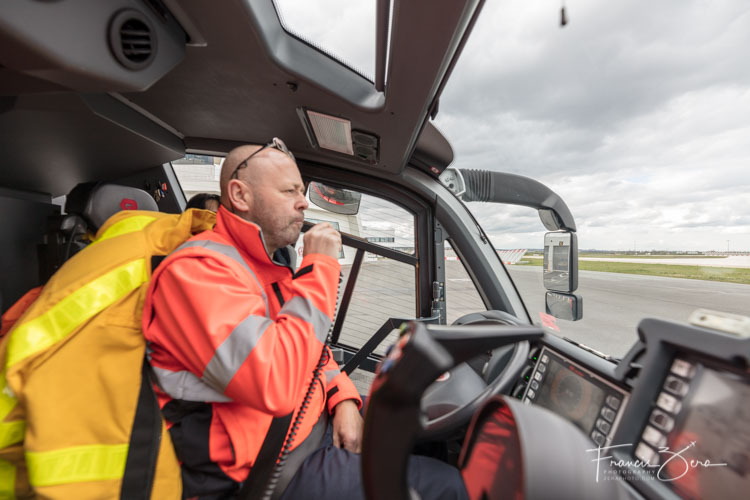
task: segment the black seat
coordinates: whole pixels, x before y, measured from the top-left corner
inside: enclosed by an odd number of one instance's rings
[[[66,196],[65,215],[54,218],[46,235],[41,261],[40,276],[44,283],[66,261],[90,243],[86,235],[96,233],[106,220],[121,210],[138,210],[159,211],[156,201],[146,191],[133,187],[99,182],[80,183]]]

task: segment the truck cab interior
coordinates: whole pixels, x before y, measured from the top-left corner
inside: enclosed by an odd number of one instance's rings
[[[376,53],[373,77],[359,72],[286,29],[272,0],[82,0],[75,2],[21,1],[0,4],[0,218],[1,306],[3,313],[29,289],[43,284],[98,222],[90,216],[135,207],[179,214],[188,202],[171,163],[191,155],[223,156],[235,146],[281,137],[295,156],[315,209],[307,219],[337,221],[343,237],[341,294],[330,340],[338,359],[363,393],[371,393],[366,422],[363,471],[368,499],[409,498],[404,476],[406,456],[415,450],[461,466],[478,498],[508,498],[508,491],[531,498],[730,498],[750,485],[750,377],[750,340],[736,333],[651,319],[641,322],[638,341],[623,359],[612,359],[566,341],[535,325],[498,253],[449,178],[454,154],[447,138],[430,122],[439,111],[440,96],[484,3],[480,0],[376,1]],[[568,264],[548,288],[548,304],[573,304],[559,315],[577,317],[575,223],[565,204],[529,179],[505,176],[490,201],[533,206],[550,231],[567,235]],[[661,449],[682,450],[691,435],[701,435],[702,453],[723,467],[686,466],[685,473]],[[503,450],[514,468],[495,467],[472,458],[475,450]],[[87,182],[109,206],[93,211],[71,191]],[[489,431],[488,418],[501,413],[510,442]],[[483,180],[465,175],[468,190]],[[708,415],[721,417],[712,426]]]

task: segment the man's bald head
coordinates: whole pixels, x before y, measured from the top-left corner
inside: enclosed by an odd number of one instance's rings
[[[221,202],[226,208],[231,208],[227,195],[227,186],[233,174],[243,160],[263,147],[260,145],[244,145],[233,149],[229,153],[225,158],[222,166],[220,178],[220,184]]]

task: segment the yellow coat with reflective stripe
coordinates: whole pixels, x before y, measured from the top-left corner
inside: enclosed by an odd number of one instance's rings
[[[114,215],[101,227],[92,243],[64,264],[45,286],[36,302],[32,304],[0,344],[0,499],[38,495],[43,498],[68,499],[119,498],[132,427],[141,383],[141,368],[145,351],[145,342],[140,328],[143,302],[151,272],[151,256],[168,254],[191,236],[214,226],[215,214],[200,210],[190,210],[180,215],[140,211],[125,211]],[[161,443],[151,498],[181,498],[180,469],[163,421]]]

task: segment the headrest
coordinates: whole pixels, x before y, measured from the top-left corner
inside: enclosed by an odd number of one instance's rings
[[[67,197],[65,209],[67,213],[78,213],[91,225],[91,230],[96,231],[109,217],[122,210],[140,210],[159,211],[158,206],[155,200],[146,191],[132,187],[113,184],[95,183],[83,183],[76,186]]]

